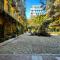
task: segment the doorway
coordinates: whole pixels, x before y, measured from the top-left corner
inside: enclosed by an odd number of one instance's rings
[[[4,26],[0,24],[0,40],[4,38]]]

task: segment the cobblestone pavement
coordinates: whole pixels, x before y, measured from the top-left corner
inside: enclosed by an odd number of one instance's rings
[[[2,45],[0,45],[0,54],[24,54],[22,53],[27,54],[43,54],[41,53],[45,54],[49,53],[50,54],[60,54],[60,36],[53,36],[49,37],[37,36],[29,36],[28,34],[24,34],[19,36],[18,37],[11,41]]]

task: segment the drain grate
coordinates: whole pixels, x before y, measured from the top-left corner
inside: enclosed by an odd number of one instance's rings
[[[60,57],[56,57],[57,60],[60,60]]]
[[[32,60],[43,60],[42,56],[40,56],[32,55]]]

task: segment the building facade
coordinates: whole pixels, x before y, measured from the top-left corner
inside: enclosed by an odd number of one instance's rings
[[[46,8],[47,12],[47,14],[46,12],[47,16],[51,16],[50,17],[54,14],[54,4],[55,0],[47,0]]]
[[[49,27],[50,31],[54,31],[52,32],[56,31],[54,32],[60,32],[60,0],[47,0],[47,7],[46,5],[47,14],[46,12],[47,17],[51,18],[55,17],[54,18],[55,21],[50,24]]]
[[[20,34],[23,33],[24,25],[23,27],[24,19],[21,19],[25,17],[25,10],[24,10],[25,8],[23,4],[26,4],[24,3],[26,2],[23,0],[4,0],[0,0],[0,40],[5,41],[3,40],[8,39],[15,36]],[[18,4],[21,4],[21,5],[22,6],[18,6]],[[21,2],[21,3],[19,2],[21,1]],[[22,2],[22,1],[24,1],[24,2]],[[22,9],[23,7],[24,9]],[[22,13],[23,11],[24,13]],[[4,17],[4,18],[3,19],[3,17]],[[22,23],[22,21],[23,21],[23,22]]]

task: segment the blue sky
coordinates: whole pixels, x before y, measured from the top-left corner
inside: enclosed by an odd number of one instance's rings
[[[40,1],[44,2],[45,4],[46,2],[46,0],[26,0],[26,17],[29,18],[30,16],[30,9],[32,6],[33,5],[40,5]]]

